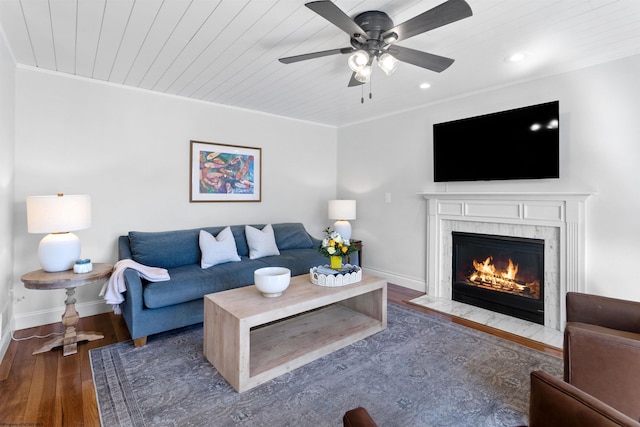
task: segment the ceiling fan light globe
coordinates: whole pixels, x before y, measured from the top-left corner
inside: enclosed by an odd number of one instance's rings
[[[383,40],[386,44],[390,44],[396,42],[398,39],[398,34],[394,32],[393,32],[389,34],[385,36],[384,36]]]
[[[362,83],[367,83],[369,82],[372,70],[371,66],[365,66],[365,67],[355,73],[354,78]]]
[[[378,62],[377,60],[379,66],[384,72],[387,76],[392,74],[396,69],[398,65],[399,61],[394,57],[388,53],[384,53],[378,57]]]
[[[362,50],[358,50],[350,55],[348,59],[348,64],[351,70],[355,72],[359,72],[366,67],[369,61],[369,55],[366,51]]]

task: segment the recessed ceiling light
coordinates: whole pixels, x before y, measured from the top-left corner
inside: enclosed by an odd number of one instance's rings
[[[431,87],[431,84],[426,82],[419,84],[420,89],[427,89]]]
[[[522,61],[528,57],[530,55],[526,52],[515,52],[505,58],[505,62],[518,62]]]

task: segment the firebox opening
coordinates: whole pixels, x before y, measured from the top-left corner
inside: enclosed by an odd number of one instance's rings
[[[514,237],[455,232],[453,232],[452,293],[452,300],[473,305],[544,325],[544,240]]]

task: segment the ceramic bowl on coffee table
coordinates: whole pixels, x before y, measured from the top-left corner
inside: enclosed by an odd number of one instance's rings
[[[288,268],[280,267],[266,267],[254,271],[254,281],[255,285],[264,297],[280,297],[290,284],[291,272]]]

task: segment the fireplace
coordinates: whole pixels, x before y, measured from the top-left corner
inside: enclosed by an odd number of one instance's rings
[[[430,297],[440,299],[444,302],[452,300],[452,231],[529,238],[544,240],[544,326],[560,331],[564,329],[566,314],[564,302],[566,292],[585,292],[585,243],[586,202],[592,192],[521,192],[431,191],[420,194],[427,200],[426,249],[426,292]]]
[[[540,324],[545,325],[544,308],[544,240],[540,239],[458,232],[452,232],[452,299]]]

